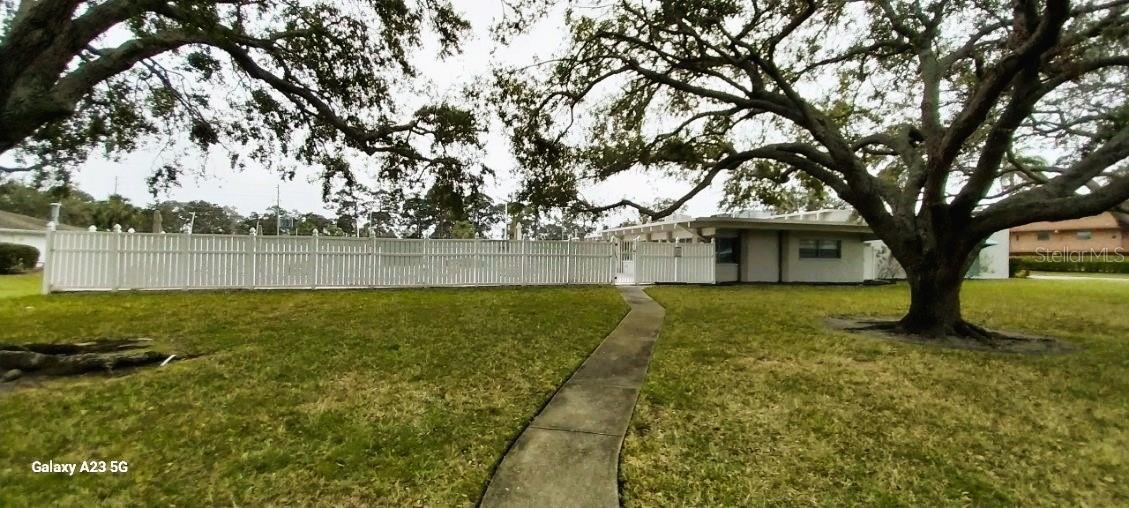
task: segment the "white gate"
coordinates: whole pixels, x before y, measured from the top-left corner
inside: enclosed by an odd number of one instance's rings
[[[639,242],[635,240],[619,242],[616,247],[617,259],[617,268],[615,278],[615,284],[635,284],[635,263],[637,246]]]

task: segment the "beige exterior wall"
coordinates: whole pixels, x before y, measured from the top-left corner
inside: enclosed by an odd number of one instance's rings
[[[1039,252],[1088,252],[1092,250],[1099,251],[1106,249],[1112,252],[1118,248],[1129,248],[1129,241],[1125,237],[1124,233],[1116,229],[1097,229],[1092,231],[1092,238],[1088,240],[1078,239],[1076,230],[1049,231],[1050,240],[1038,240],[1038,231],[1011,231],[1010,236],[1010,250],[1012,254],[1033,254]]]
[[[1009,277],[1009,266],[1010,248],[1008,237],[1010,233],[1006,230],[1002,230],[990,236],[988,240],[994,244],[984,248],[979,253],[980,272],[977,278],[984,279],[1005,279]]]
[[[716,282],[734,282],[738,281],[738,273],[739,265],[736,263],[715,263],[715,278]]]
[[[860,282],[864,280],[864,245],[860,235],[840,233],[811,233],[791,231],[785,235],[784,282]],[[803,239],[841,240],[841,257],[837,259],[800,259],[799,254],[799,242]]]
[[[837,231],[826,226],[799,223],[791,224],[782,221],[771,226],[793,228],[782,231],[760,225],[756,228],[732,227],[697,227],[687,230],[689,226],[667,231],[612,230],[604,233],[605,238],[618,237],[624,241],[641,240],[669,242],[697,240],[696,233],[705,238],[740,238],[739,251],[739,263],[715,263],[715,281],[720,282],[769,282],[858,283],[867,279],[868,265],[873,279],[875,269],[873,256],[867,256],[863,240],[870,237],[869,232]],[[799,259],[799,240],[810,239],[841,240],[842,244],[841,258],[836,259]],[[780,237],[785,241],[783,264],[779,258],[781,254]],[[843,226],[861,230],[866,229],[856,226]],[[784,264],[784,277],[779,273]],[[644,229],[651,226],[644,225],[637,228]],[[655,227],[671,227],[667,224]]]
[[[741,246],[741,282],[775,282],[779,281],[778,266],[778,231],[762,230],[747,230],[743,232]]]

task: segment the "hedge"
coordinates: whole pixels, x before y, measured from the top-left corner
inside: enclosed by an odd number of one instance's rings
[[[0,273],[7,274],[19,273],[33,268],[36,266],[39,256],[39,251],[34,247],[25,245],[6,243],[0,243]]]
[[[1119,259],[1115,253],[1112,260],[1067,260],[1063,259],[1055,260],[1031,256],[1027,257],[1012,257],[1009,261],[1010,272],[1013,276],[1022,270],[1031,271],[1054,272],[1110,273],[1120,273],[1129,274],[1129,255],[1122,255]]]

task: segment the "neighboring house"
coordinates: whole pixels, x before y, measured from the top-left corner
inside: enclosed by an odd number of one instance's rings
[[[749,282],[857,283],[869,280],[887,278],[904,278],[904,272],[888,257],[888,252],[866,224],[851,210],[821,210],[793,214],[775,215],[752,211],[702,217],[678,216],[651,223],[613,228],[595,233],[598,238],[626,243],[635,240],[669,242],[714,242],[716,255],[716,282]],[[968,276],[977,278],[1008,278],[1008,254],[1007,231],[1002,231],[994,235],[986,244]]]
[[[850,212],[842,210],[822,210],[815,212],[773,216],[752,212],[702,217],[676,217],[645,224],[613,228],[596,233],[599,238],[627,242],[634,240],[677,242],[714,242],[716,254],[716,282],[861,282],[867,279],[867,257],[873,255],[864,242],[875,238],[869,227]]]
[[[38,249],[40,257],[37,264],[42,264],[46,241],[46,232],[48,220],[36,218],[0,210],[0,243],[12,243],[32,246]],[[58,225],[57,230],[82,230],[80,228],[64,225]]]
[[[1010,233],[1011,253],[1017,255],[1030,255],[1042,253],[1088,253],[1129,251],[1129,223],[1122,222],[1112,213],[1106,213],[1078,219],[1052,222],[1038,222],[1011,228]]]

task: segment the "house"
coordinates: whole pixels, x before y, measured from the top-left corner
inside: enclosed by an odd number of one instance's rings
[[[715,246],[715,280],[719,283],[764,282],[791,283],[860,283],[868,280],[905,278],[905,273],[865,222],[850,210],[825,209],[816,211],[777,215],[754,211],[699,217],[677,216],[656,222],[612,228],[596,233],[600,239],[617,241],[624,244],[634,241],[683,242],[713,242]],[[1000,231],[986,241],[968,274],[970,278],[1008,278],[1008,252],[1007,231]]]
[[[598,238],[626,243],[634,240],[668,242],[714,242],[716,282],[773,282],[858,283],[874,276],[866,271],[874,254],[865,242],[876,239],[869,227],[852,212],[844,210],[821,210],[796,214],[770,215],[758,212],[744,212],[703,217],[678,216],[651,223],[613,228],[598,232]]]
[[[1010,249],[1008,238],[1009,234],[1008,230],[1001,230],[992,235],[982,244],[966,275],[969,279],[1005,279],[1010,277],[1009,263]],[[891,253],[882,241],[867,242],[874,251],[873,270],[876,279],[906,279],[906,274],[903,268],[893,258]]]
[[[10,243],[28,245],[36,248],[39,252],[40,257],[38,262],[41,266],[43,262],[43,257],[46,245],[46,233],[48,220],[0,210],[0,243]],[[60,230],[81,230],[81,228],[61,224],[56,227]]]
[[[1010,250],[1013,255],[1031,255],[1045,253],[1102,253],[1129,252],[1129,222],[1122,221],[1112,213],[1108,212],[1098,215],[1070,220],[1050,222],[1038,222],[1016,227],[1010,229]]]

